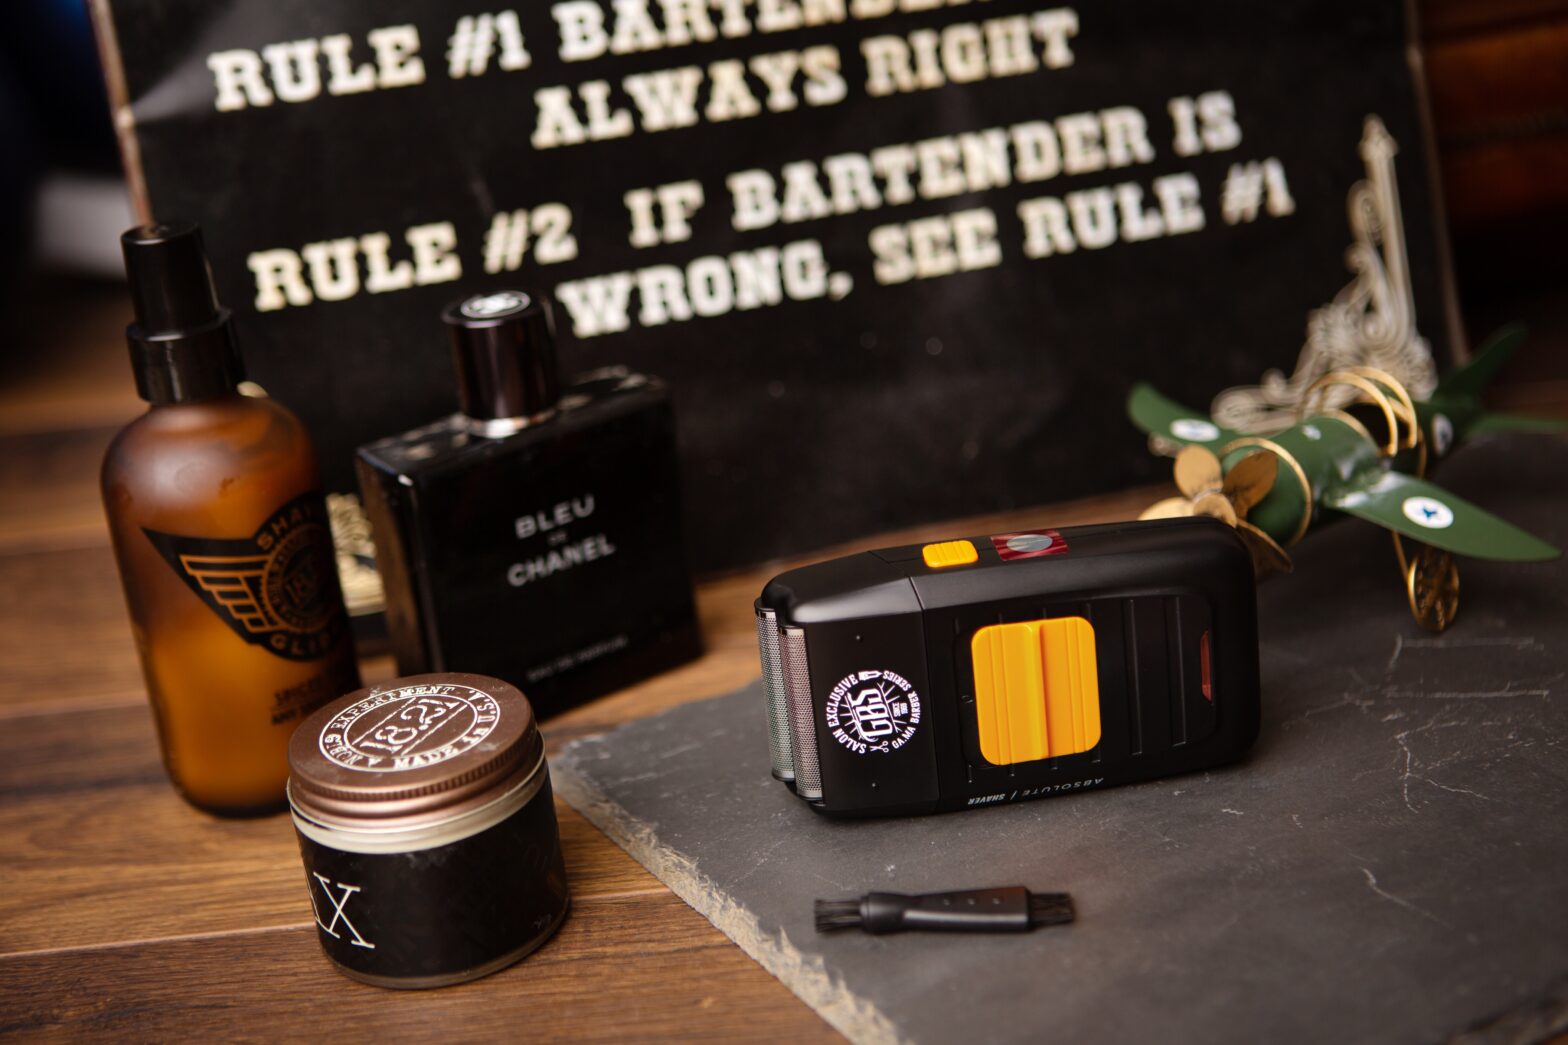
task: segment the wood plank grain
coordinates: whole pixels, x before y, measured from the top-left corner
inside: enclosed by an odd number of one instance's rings
[[[1568,17],[1568,3],[1563,0],[1418,0],[1416,6],[1420,32],[1423,42],[1455,36],[1486,35],[1506,26],[1545,20],[1549,21]]]
[[[1524,25],[1500,27],[1486,33],[1434,43],[1426,50],[1425,61],[1429,77],[1429,97],[1440,149],[1445,151],[1502,137],[1518,137],[1525,134],[1562,136],[1563,101],[1568,83],[1568,4],[1555,19]]]
[[[313,924],[275,930],[0,958],[0,1033],[68,1040],[103,1037],[142,1040],[289,1040],[343,1036],[384,1041],[556,1040],[567,1041],[760,1040],[825,1041],[837,1037],[819,1018],[691,909],[668,893],[577,905],[558,935],[535,955],[485,980],[435,991],[399,992],[364,986],[337,973],[321,953]]]
[[[296,924],[310,919],[310,909],[291,823],[285,815],[246,820],[220,819],[193,809],[177,796],[164,777],[149,714],[140,706],[12,718],[0,735],[0,837],[8,841],[0,850],[0,953]],[[573,892],[581,898],[663,892],[657,881],[566,805],[556,804]]]
[[[98,488],[98,473],[106,449],[117,428],[86,428],[53,432],[0,435],[0,553],[107,544],[108,533]]]
[[[125,338],[125,327],[134,317],[126,285],[98,280],[70,279],[36,273],[22,273],[0,316],[0,343],[7,347],[0,355],[0,433],[44,432],[93,427],[117,427],[146,410],[136,393]]]
[[[1568,117],[1562,100],[1568,96],[1568,9],[1551,19],[1493,27],[1485,31],[1430,42],[1425,55],[1431,108],[1449,221],[1462,248],[1471,237],[1493,234],[1499,222],[1535,220],[1561,211],[1568,202]],[[1503,247],[1502,263],[1521,260],[1524,266],[1550,265],[1554,241],[1550,235],[1517,236]]]
[[[44,703],[99,702],[107,695],[130,695],[139,701],[143,682],[112,552],[105,546],[0,557],[0,665],[0,708]]]

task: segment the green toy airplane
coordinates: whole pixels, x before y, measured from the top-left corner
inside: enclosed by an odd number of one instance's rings
[[[1175,481],[1183,496],[1160,501],[1143,514],[1145,519],[1206,513],[1235,526],[1252,552],[1259,573],[1292,568],[1286,549],[1334,512],[1352,515],[1391,530],[1412,613],[1423,626],[1439,632],[1451,623],[1457,610],[1459,583],[1453,553],[1501,561],[1540,561],[1558,557],[1560,550],[1424,479],[1427,467],[1468,435],[1500,431],[1565,431],[1568,423],[1486,412],[1479,396],[1523,339],[1523,328],[1511,327],[1494,336],[1468,364],[1443,380],[1429,400],[1415,403],[1398,380],[1379,369],[1356,367],[1333,371],[1311,385],[1294,426],[1267,437],[1228,430],[1140,384],[1129,393],[1128,416],[1161,448],[1182,447],[1175,460]],[[1408,552],[1404,539],[1417,543]]]

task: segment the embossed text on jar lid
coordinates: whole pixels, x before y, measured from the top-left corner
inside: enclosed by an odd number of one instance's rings
[[[290,798],[299,813],[344,826],[375,826],[395,819],[406,824],[443,819],[492,797],[498,787],[538,767],[544,748],[528,700],[514,686],[497,679],[473,674],[445,673],[407,677],[353,692],[314,712],[295,732],[289,744]]]

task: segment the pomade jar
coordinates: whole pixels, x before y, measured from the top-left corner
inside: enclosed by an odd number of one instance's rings
[[[288,795],[322,947],[346,975],[377,986],[400,988],[436,987],[480,978],[515,962],[548,940],[566,915],[569,899],[543,743],[530,704],[518,689],[493,677],[444,673],[413,676],[350,693],[313,713],[290,739]]]

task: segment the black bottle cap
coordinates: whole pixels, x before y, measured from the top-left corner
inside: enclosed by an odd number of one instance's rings
[[[171,222],[133,228],[121,236],[123,252],[136,318],[126,331],[139,394],[150,403],[163,404],[214,398],[231,393],[244,375],[228,312],[218,304],[200,230],[191,222]]]
[[[482,421],[504,419],[541,419],[552,412],[559,397],[553,317],[547,300],[540,295],[511,290],[471,296],[448,307],[442,317],[449,328],[460,410],[464,415]]]

